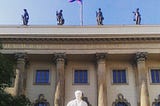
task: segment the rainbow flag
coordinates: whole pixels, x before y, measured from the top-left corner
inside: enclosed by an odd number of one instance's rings
[[[69,2],[72,2],[77,1],[77,2],[82,4],[82,0],[69,0]]]

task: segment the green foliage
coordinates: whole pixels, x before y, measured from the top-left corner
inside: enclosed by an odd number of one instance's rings
[[[13,96],[4,91],[4,88],[10,86],[12,84],[12,80],[15,76],[14,68],[16,61],[15,63],[14,59],[5,55],[3,55],[0,51],[0,106],[32,106],[31,102],[30,101],[27,97],[23,95],[19,96]],[[2,49],[2,46],[0,42],[0,49]]]
[[[12,106],[11,103],[12,105],[13,97],[12,96],[1,89],[0,90],[0,106]]]
[[[0,88],[2,89],[3,86],[6,85],[10,86],[12,82],[12,80],[14,77],[15,76],[14,67],[15,62],[13,61],[14,60],[0,53]]]
[[[13,96],[9,94],[2,90],[0,90],[0,106],[32,106],[32,105],[29,99],[23,95],[19,96]]]
[[[12,105],[13,106],[31,106],[31,102],[30,101],[26,96],[22,95],[21,96],[17,96],[13,98]]]
[[[2,45],[0,41],[0,49],[2,49]]]

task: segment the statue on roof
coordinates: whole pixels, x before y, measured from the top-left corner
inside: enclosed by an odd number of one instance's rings
[[[138,7],[134,13],[133,11],[134,17],[133,21],[137,22],[136,23],[136,25],[140,25],[141,23],[141,16],[139,12],[139,8]]]
[[[24,9],[24,15],[22,15],[23,25],[28,25],[29,17],[29,13],[28,15],[27,9]]]
[[[101,8],[99,8],[98,13],[96,10],[96,17],[98,26],[99,25],[103,25],[103,21],[104,19],[103,15],[101,11]]]
[[[56,11],[57,23],[58,21],[57,25],[63,25],[65,21],[63,17],[63,13],[62,15],[63,10],[58,11],[60,12]]]

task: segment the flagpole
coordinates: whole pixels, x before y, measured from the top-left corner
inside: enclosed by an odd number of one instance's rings
[[[80,10],[80,25],[83,26],[83,1],[81,1]]]

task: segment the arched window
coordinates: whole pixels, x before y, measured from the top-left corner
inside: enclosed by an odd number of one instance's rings
[[[34,106],[50,106],[49,103],[49,101],[48,103],[43,94],[40,94],[39,97],[35,102]]]
[[[126,100],[122,94],[118,94],[118,98],[114,101],[116,102],[113,102],[112,106],[131,106],[129,102]]]
[[[158,95],[158,99],[154,99],[156,100],[152,103],[152,106],[160,106],[160,95]]]

